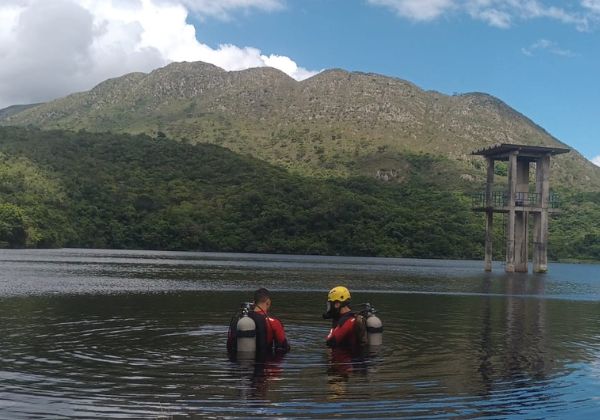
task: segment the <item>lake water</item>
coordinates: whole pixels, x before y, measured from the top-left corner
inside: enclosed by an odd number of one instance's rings
[[[600,411],[600,266],[551,264],[548,275],[506,274],[498,263],[491,274],[482,272],[483,262],[165,252],[82,250],[0,250],[0,418],[170,418],[188,414],[206,418],[268,417],[281,418],[384,418],[389,417],[598,418]],[[273,313],[283,320],[293,350],[283,358],[264,364],[230,362],[225,352],[226,326],[241,302],[251,299],[253,289],[263,286],[274,291]],[[321,318],[328,289],[342,283],[353,291],[353,302],[372,302],[384,323],[384,346],[376,353],[352,359],[331,353],[323,344],[329,324]]]

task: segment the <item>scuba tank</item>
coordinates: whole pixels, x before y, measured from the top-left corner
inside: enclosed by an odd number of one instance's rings
[[[378,346],[382,344],[383,326],[381,319],[376,315],[375,315],[377,311],[375,309],[370,303],[365,303],[360,313],[366,320],[367,339],[369,346]]]
[[[242,303],[241,308],[241,313],[237,322],[236,326],[237,353],[256,353],[256,325],[254,320],[248,315],[252,308],[252,303]]]

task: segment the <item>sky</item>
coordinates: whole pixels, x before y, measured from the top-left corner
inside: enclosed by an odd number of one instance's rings
[[[299,81],[330,68],[377,73],[410,81],[426,90],[435,90],[446,94],[484,92],[497,97],[600,166],[600,0],[185,0],[0,0],[0,108],[11,105],[46,101],[91,88],[103,80],[135,71],[147,72],[175,61],[207,61],[228,70],[265,66],[277,67]]]

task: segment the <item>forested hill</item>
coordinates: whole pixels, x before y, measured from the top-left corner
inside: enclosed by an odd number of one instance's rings
[[[299,83],[273,68],[258,68],[241,71],[228,72],[207,63],[172,63],[148,74],[134,73],[103,82],[92,90],[26,109],[13,109],[0,116],[0,124],[72,130],[105,131],[159,135],[176,140],[217,144],[243,154],[248,154],[299,174],[323,177],[350,177],[361,175],[385,179],[389,182],[401,183],[405,181],[404,173],[412,170],[410,155],[424,153],[446,158],[439,162],[438,181],[455,185],[467,179],[478,187],[485,173],[480,158],[468,155],[472,151],[498,142],[559,147],[565,146],[533,122],[498,99],[484,93],[470,93],[450,96],[422,89],[407,81],[375,74],[330,69]],[[574,151],[553,159],[552,184],[580,190],[600,191],[600,169]]]
[[[252,158],[239,155],[218,146],[202,144],[194,145],[161,138],[100,133],[49,131],[0,126],[0,246],[54,247],[58,246],[85,247],[292,253],[342,255],[368,255],[437,258],[481,258],[483,250],[483,219],[470,211],[470,200],[463,193],[443,188],[421,175],[441,164],[439,159],[424,155],[406,155],[406,159],[418,170],[406,174],[403,184],[385,183],[366,177],[318,179],[302,176]],[[590,193],[565,197],[568,204],[564,215],[551,223],[551,258],[600,258],[600,196]],[[503,249],[496,247],[499,257]]]
[[[479,255],[481,233],[462,196],[410,184],[401,189],[387,187],[369,179],[357,179],[321,181],[290,174],[285,170],[213,145],[192,145],[141,136],[45,131],[0,127],[0,203],[2,227],[0,238],[9,246],[53,246],[325,254],[360,255],[396,255],[434,257],[467,257]],[[425,222],[417,214],[427,212],[431,218]],[[442,209],[454,209],[450,214],[443,214]]]

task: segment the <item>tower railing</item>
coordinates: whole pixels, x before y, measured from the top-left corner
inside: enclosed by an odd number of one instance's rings
[[[501,208],[509,206],[509,193],[506,191],[492,191],[490,207],[486,202],[486,192],[479,192],[471,195],[472,204],[472,208],[485,208],[489,207],[497,208]],[[516,192],[514,195],[514,202],[516,207],[541,207],[541,194],[536,192]],[[560,199],[558,194],[551,192],[549,196],[548,208],[552,209],[556,209],[560,208]]]

